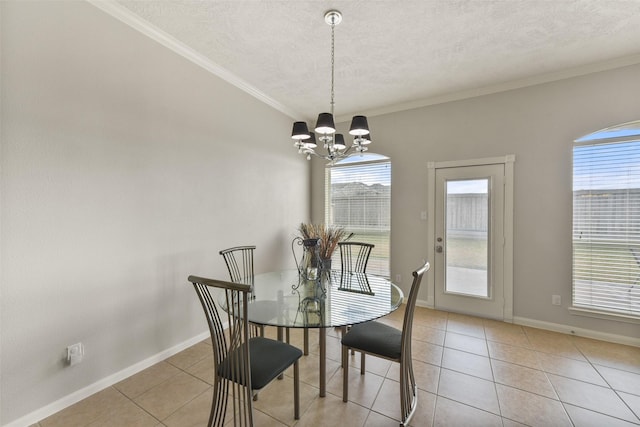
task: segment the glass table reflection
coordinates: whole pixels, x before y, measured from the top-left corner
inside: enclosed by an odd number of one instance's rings
[[[321,281],[300,282],[297,270],[288,270],[255,275],[251,280],[253,286],[248,309],[248,321],[261,325],[278,327],[278,339],[282,339],[282,328],[304,328],[305,332],[312,328],[319,328],[320,372],[320,396],[324,398],[326,390],[326,328],[337,327],[344,327],[371,320],[387,315],[397,309],[403,301],[403,291],[386,278],[372,274],[352,273],[342,273],[339,269],[321,273]]]

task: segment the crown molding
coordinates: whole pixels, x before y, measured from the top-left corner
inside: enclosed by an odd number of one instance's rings
[[[396,104],[375,109],[366,110],[360,113],[370,117],[393,113],[461,100],[513,90],[562,80],[638,64],[640,63],[640,54],[638,54],[566,69],[555,72],[542,74],[489,86],[446,94],[440,96],[430,97],[404,103]],[[341,116],[336,118],[336,121],[343,122],[350,120],[351,116]]]
[[[270,97],[239,77],[189,47],[172,36],[151,24],[121,5],[112,0],[86,0],[87,2],[157,42],[225,81],[275,109],[292,118],[301,116],[300,114]]]

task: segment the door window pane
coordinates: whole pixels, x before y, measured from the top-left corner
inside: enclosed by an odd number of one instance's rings
[[[489,260],[488,245],[489,211],[489,179],[464,180],[446,181],[446,232],[445,245],[446,265],[445,292],[454,293],[487,298],[490,297],[488,283],[488,270]]]

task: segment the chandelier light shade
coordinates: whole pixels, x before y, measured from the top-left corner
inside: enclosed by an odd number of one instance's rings
[[[329,113],[319,113],[315,129],[316,132],[324,134],[331,134],[335,132],[335,125],[334,121],[333,114]]]
[[[361,115],[353,117],[350,128],[349,134],[356,136],[361,136],[369,134],[368,122],[366,117]]]
[[[325,22],[331,26],[331,89],[330,112],[319,113],[314,131],[318,134],[318,139],[322,144],[327,153],[321,153],[316,151],[317,146],[316,135],[308,130],[307,123],[302,121],[294,122],[291,137],[294,141],[294,145],[300,154],[304,154],[309,161],[312,156],[320,157],[332,163],[346,157],[354,152],[362,153],[368,149],[365,145],[372,143],[366,116],[361,115],[353,116],[349,132],[354,138],[352,145],[347,148],[343,134],[336,133],[334,118],[334,101],[335,49],[335,28],[342,20],[342,14],[336,10],[330,10],[325,13]]]
[[[305,140],[310,138],[310,136],[307,125],[305,122],[295,122],[293,125],[292,135],[292,139],[297,140]]]

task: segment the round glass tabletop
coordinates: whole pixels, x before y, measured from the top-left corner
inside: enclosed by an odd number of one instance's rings
[[[274,326],[297,328],[312,328],[337,327],[355,324],[379,318],[396,310],[403,301],[403,291],[386,278],[370,274],[354,273],[342,273],[339,269],[322,273],[321,280],[305,282],[300,282],[297,270],[288,270],[255,275],[252,282],[253,287],[248,309],[248,320],[253,323]]]

